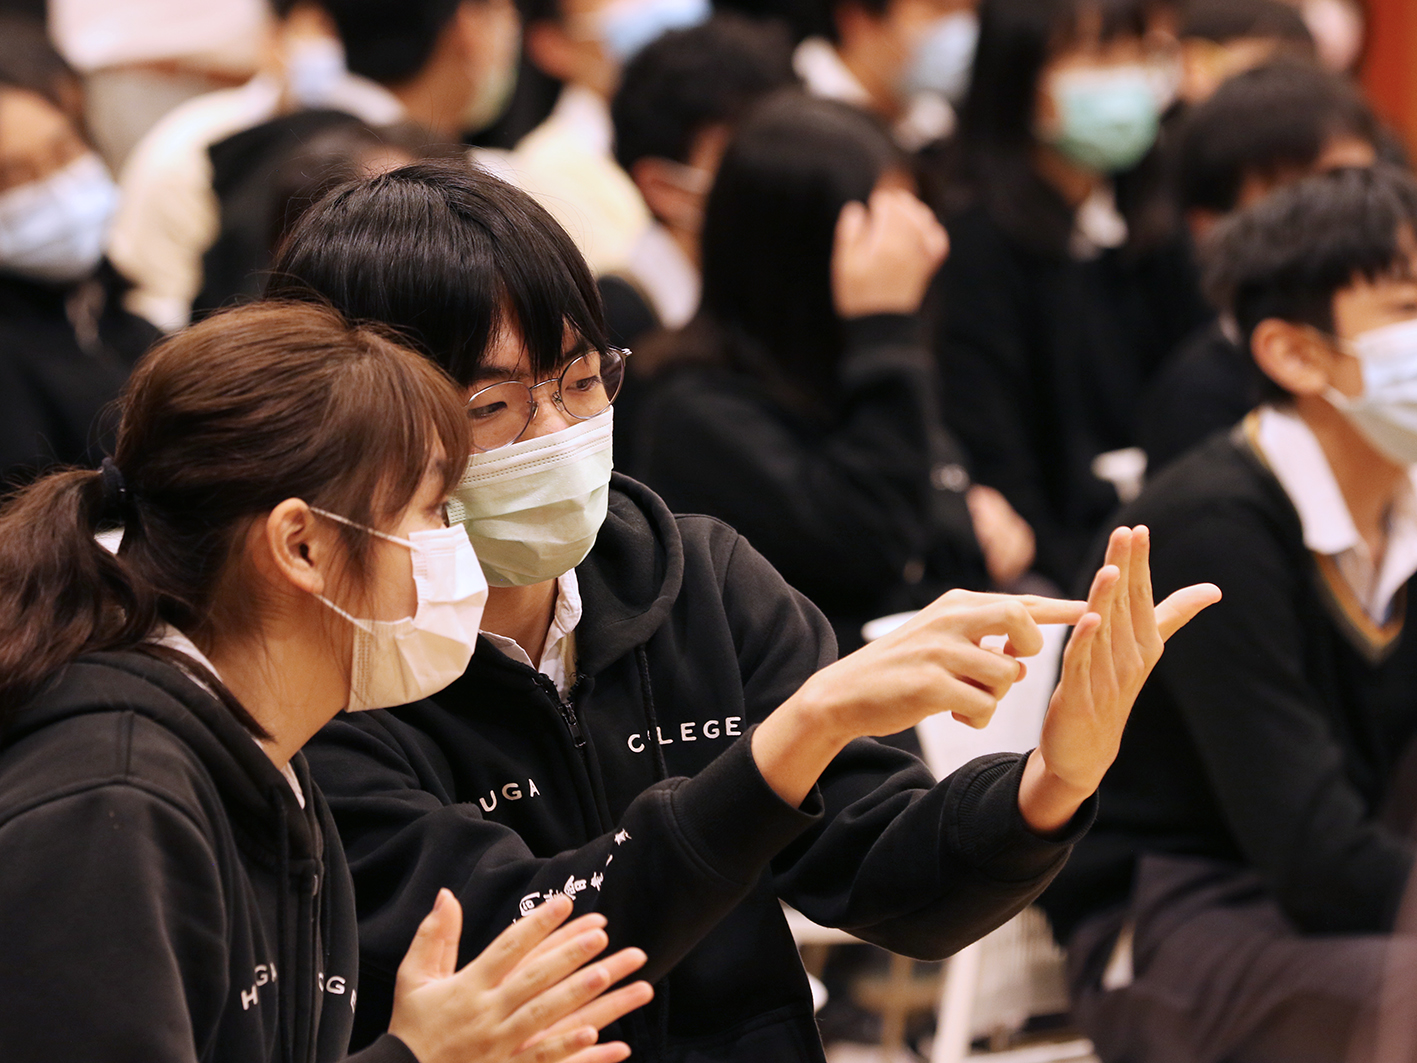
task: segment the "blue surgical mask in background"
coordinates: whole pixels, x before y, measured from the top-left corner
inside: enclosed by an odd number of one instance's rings
[[[668,31],[693,27],[706,21],[712,14],[711,0],[615,0],[595,15],[595,35],[611,58],[622,66],[641,49]]]
[[[917,41],[903,75],[901,87],[906,97],[925,92],[938,93],[953,102],[961,101],[969,87],[979,35],[979,20],[974,11],[957,11],[937,18]]]
[[[286,76],[290,97],[302,108],[318,109],[328,106],[333,92],[347,75],[344,49],[338,40],[320,36],[303,36],[291,41],[286,54]]]
[[[95,153],[86,153],[48,177],[0,192],[0,269],[45,283],[70,284],[85,278],[95,270],[102,257],[117,201],[117,189],[105,165]]]
[[[1161,105],[1154,72],[1145,64],[1138,63],[1107,68],[1066,70],[1054,76],[1048,88],[1057,117],[1054,127],[1038,131],[1040,138],[1077,164],[1094,172],[1110,174],[1127,170],[1139,163],[1155,144],[1160,130]]]

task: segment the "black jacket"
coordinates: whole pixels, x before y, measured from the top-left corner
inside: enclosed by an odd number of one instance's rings
[[[966,448],[976,480],[999,489],[1036,531],[1039,571],[1065,586],[1071,585],[1095,536],[1118,503],[1114,487],[1092,475],[1091,464],[1099,453],[1137,445],[1136,408],[1148,380],[1171,350],[1212,316],[1201,296],[1186,246],[1178,240],[1144,253],[1113,249],[1088,262],[1028,249],[1003,231],[981,206],[947,219],[952,248],[933,290],[940,319],[936,346],[942,370],[945,420]]]
[[[1300,518],[1282,487],[1240,434],[1213,439],[1170,467],[1119,519],[1151,527],[1153,583],[1158,598],[1192,582],[1213,581],[1226,595],[1174,637],[1136,702],[1115,764],[1103,780],[1098,822],[1043,900],[1063,939],[1081,920],[1127,900],[1138,855],[1148,853],[1197,856],[1234,863],[1257,872],[1294,925],[1309,933],[1383,932],[1391,928],[1415,854],[1405,832],[1383,823],[1382,810],[1393,794],[1394,771],[1417,730],[1417,635],[1402,621],[1412,584],[1399,602],[1396,628],[1384,635],[1366,620],[1335,572],[1330,579],[1304,544]]]
[[[312,768],[331,801],[357,885],[363,966],[355,1042],[387,1021],[394,967],[440,886],[453,889],[466,911],[462,959],[469,958],[520,913],[558,891],[607,916],[612,948],[640,945],[651,957],[643,976],[659,983],[656,1000],[611,1031],[631,1044],[637,1061],[822,1061],[808,986],[777,900],[784,897],[814,919],[915,956],[943,957],[1002,922],[1033,898],[1068,855],[1068,843],[1043,840],[1027,831],[1016,806],[1022,759],[1009,753],[975,761],[939,785],[914,757],[868,740],[857,741],[837,758],[799,809],[784,804],[759,776],[748,745],[751,729],[835,655],[831,632],[820,615],[732,530],[712,518],[674,517],[649,490],[617,475],[606,522],[591,555],[577,570],[585,611],[576,633],[578,680],[566,706],[545,677],[481,642],[464,677],[430,702],[336,718],[308,747]]]
[[[301,810],[287,781],[227,709],[175,667],[140,652],[83,656],[10,721],[0,742],[0,906],[4,914],[4,962],[0,967],[0,1052],[7,1063],[142,1060],[146,1063],[318,1063],[345,1058],[357,982],[356,927],[348,873],[325,806],[299,755],[294,763],[308,802]],[[411,1063],[414,1057],[400,1041],[387,1035],[360,1060]]]
[[[121,309],[120,296],[127,286],[106,264],[91,278],[77,286],[57,287],[0,273],[0,481],[23,482],[55,464],[98,464],[116,427],[116,417],[105,420],[100,416],[119,394],[135,361],[160,335],[149,323]]]
[[[1152,476],[1215,433],[1230,429],[1262,400],[1262,375],[1247,351],[1227,337],[1220,323],[1215,321],[1183,343],[1155,377],[1142,401],[1139,413],[1139,442],[1148,455],[1148,474]]]
[[[961,450],[941,423],[934,366],[917,320],[903,315],[878,315],[846,322],[846,348],[840,371],[839,414],[829,420],[795,412],[752,375],[702,363],[669,364],[637,396],[628,442],[628,470],[660,494],[673,511],[713,514],[749,538],[786,580],[828,615],[845,652],[860,648],[862,624],[878,616],[922,607],[952,587],[988,590],[989,579],[964,496],[971,482]]]

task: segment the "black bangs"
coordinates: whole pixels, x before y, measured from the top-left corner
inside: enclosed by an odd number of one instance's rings
[[[1335,294],[1358,279],[1410,278],[1417,234],[1417,181],[1396,167],[1381,166],[1371,169],[1348,169],[1312,177],[1280,190],[1221,225],[1206,248],[1207,286],[1213,298],[1233,312],[1246,335],[1267,317],[1306,323],[1329,332],[1333,329],[1332,302]]]
[[[537,376],[553,375],[570,347],[587,346],[603,350],[607,344],[599,292],[581,254],[565,230],[527,194],[490,175],[461,163],[425,162],[340,187],[307,211],[278,250],[267,292],[268,297],[327,300],[352,319],[378,322],[393,328],[445,368],[461,385],[472,383],[490,345],[505,328],[521,332]]]

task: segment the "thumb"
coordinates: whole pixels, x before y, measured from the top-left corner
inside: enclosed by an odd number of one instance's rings
[[[1205,583],[1190,586],[1174,592],[1156,607],[1156,622],[1163,642],[1167,640],[1203,610],[1221,600],[1222,594],[1219,588],[1213,584]]]
[[[445,888],[440,890],[432,910],[421,923],[399,969],[399,976],[421,983],[451,976],[455,972],[462,920],[461,906],[451,892]]]
[[[860,242],[867,229],[869,222],[869,216],[866,206],[858,201],[851,201],[844,205],[839,215],[835,233],[835,248],[838,253]]]

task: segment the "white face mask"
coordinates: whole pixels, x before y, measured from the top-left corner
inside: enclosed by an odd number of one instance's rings
[[[117,202],[117,188],[100,158],[90,151],[48,177],[0,193],[0,268],[45,283],[69,284],[87,277],[99,265]]]
[[[933,92],[944,96],[954,103],[960,101],[968,90],[979,36],[979,17],[972,11],[957,11],[937,18],[915,44],[903,75],[902,87],[907,97],[923,92]]]
[[[693,27],[706,21],[712,13],[711,0],[614,0],[594,16],[594,35],[601,43],[609,57],[622,66],[645,46],[669,31]]]
[[[470,457],[465,475],[447,505],[449,523],[465,526],[489,583],[494,587],[525,586],[554,579],[575,567],[590,553],[607,512],[609,484],[612,469],[613,407],[585,421],[550,435],[529,439]]]
[[[315,513],[410,549],[418,604],[414,615],[393,622],[356,618],[320,594],[315,597],[355,627],[348,712],[386,708],[414,702],[442,690],[464,673],[474,651],[488,589],[472,545],[462,527],[415,531],[405,540],[355,523],[333,513],[311,507]]]
[[[1417,318],[1361,333],[1352,341],[1349,352],[1360,360],[1363,379],[1363,394],[1352,399],[1331,387],[1326,394],[1327,398],[1374,447],[1402,466],[1417,464]]]
[[[318,109],[327,105],[334,90],[343,80],[347,74],[344,49],[339,41],[321,36],[305,36],[290,42],[286,58],[286,77],[290,95],[303,108]]]

